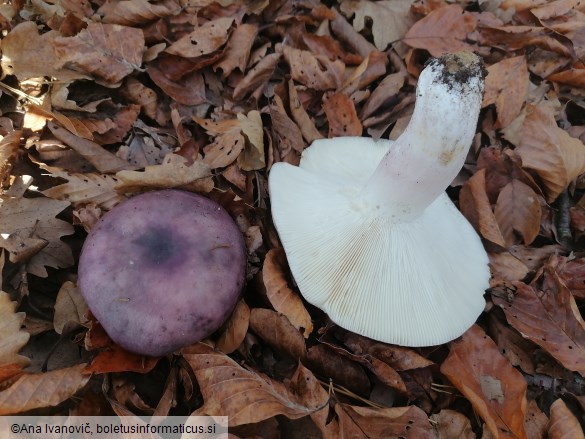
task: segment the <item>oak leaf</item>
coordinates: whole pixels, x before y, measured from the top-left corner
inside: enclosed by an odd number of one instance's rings
[[[313,326],[310,315],[304,306],[302,301],[298,294],[289,287],[285,272],[287,270],[286,257],[283,248],[276,248],[270,250],[266,255],[263,268],[263,280],[266,290],[267,297],[275,310],[285,315],[295,328],[301,330],[305,338],[308,338],[313,330]]]
[[[86,314],[89,309],[76,285],[72,282],[66,280],[61,287],[57,295],[53,320],[54,329],[58,334],[62,334],[65,326],[72,323],[81,325],[89,323]]]
[[[79,390],[85,386],[91,376],[83,373],[85,364],[81,364],[70,367],[56,370],[48,372],[36,374],[24,374],[8,388],[0,392],[0,415],[16,414],[39,408],[52,407],[57,405],[71,397]]]
[[[259,422],[280,414],[292,419],[297,419],[318,411],[328,404],[328,395],[310,371],[300,364],[288,387],[266,376],[244,368],[227,356],[202,343],[198,343],[182,350],[183,356],[191,366],[195,374],[205,403],[196,413],[200,415],[229,416],[230,426]]]
[[[70,202],[53,200],[46,198],[36,198],[32,199],[0,196],[0,222],[3,228],[2,233],[8,235],[17,234],[23,238],[36,238],[48,242],[45,246],[28,261],[26,268],[28,272],[40,277],[47,277],[45,266],[56,268],[63,268],[73,265],[74,261],[71,250],[67,244],[61,240],[61,236],[73,234],[74,230],[71,224],[54,217],[69,206]],[[3,239],[0,239],[0,247],[3,247]]]
[[[31,362],[28,358],[18,354],[21,348],[25,346],[31,336],[25,331],[21,329],[25,316],[22,312],[15,312],[16,308],[16,303],[11,301],[10,296],[6,293],[0,290],[0,366],[15,365],[22,367],[26,366]]]
[[[496,345],[483,331],[479,326],[475,325],[464,333],[460,340],[451,343],[450,353],[439,369],[471,403],[473,407],[486,424],[489,430],[495,438],[516,438],[523,439],[527,438],[524,426],[524,418],[527,404],[526,395],[527,386],[522,375],[501,355]]]
[[[158,165],[146,166],[144,171],[121,171],[116,174],[117,182],[115,189],[120,192],[135,191],[145,187],[152,188],[181,188],[187,190],[202,192],[206,193],[211,191],[214,186],[209,166],[203,162],[199,160],[189,164],[187,159],[176,154],[171,153],[166,156],[162,164]]]
[[[116,84],[135,70],[139,69],[142,63],[142,55],[145,45],[144,35],[141,29],[117,25],[90,22],[87,27],[73,37],[58,37],[54,39],[53,46],[61,68],[66,67],[92,75],[108,84]]]

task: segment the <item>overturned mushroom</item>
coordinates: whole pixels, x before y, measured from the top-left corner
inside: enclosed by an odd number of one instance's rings
[[[280,162],[272,167],[269,180],[273,219],[286,253],[292,273],[304,298],[327,313],[334,322],[347,329],[381,341],[408,346],[424,346],[444,343],[459,336],[475,322],[485,305],[483,295],[489,280],[488,258],[479,237],[444,192],[462,167],[474,135],[482,100],[484,72],[480,58],[468,53],[459,53],[431,60],[419,77],[415,109],[408,127],[395,142],[354,137],[317,140],[304,151],[299,168]]]
[[[210,335],[226,320],[236,303],[245,279],[246,253],[242,234],[227,212],[216,203],[202,196],[178,190],[165,190],[136,196],[120,204],[98,221],[85,241],[79,263],[79,287],[90,309],[112,339],[129,351],[153,356],[166,354]]]

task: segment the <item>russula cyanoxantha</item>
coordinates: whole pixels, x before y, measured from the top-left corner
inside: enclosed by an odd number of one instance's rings
[[[179,190],[162,190],[136,196],[118,205],[100,219],[90,232],[84,244],[79,262],[79,288],[90,309],[112,339],[127,350],[137,353],[154,356],[163,355],[209,336],[227,319],[236,304],[245,279],[246,252],[242,234],[228,213],[216,203],[202,196]]]
[[[414,113],[404,133],[395,141],[353,137],[318,140],[303,152],[299,167],[283,163],[275,163],[270,171],[269,182],[273,219],[286,253],[292,274],[306,300],[325,311],[335,323],[351,331],[381,341],[408,346],[429,346],[443,343],[458,337],[475,322],[485,305],[483,296],[490,277],[487,255],[477,234],[444,192],[462,167],[474,136],[482,100],[485,71],[479,58],[469,52],[443,56],[428,63],[418,80]]]

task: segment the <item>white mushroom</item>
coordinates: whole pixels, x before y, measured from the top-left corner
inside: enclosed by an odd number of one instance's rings
[[[286,253],[292,273],[305,299],[326,312],[335,323],[351,331],[381,341],[408,346],[429,346],[443,343],[458,337],[475,322],[485,305],[483,295],[489,281],[488,258],[478,235],[444,192],[462,167],[474,135],[482,100],[484,77],[483,65],[478,57],[469,53],[457,53],[432,60],[421,73],[418,83],[415,109],[408,127],[395,142],[356,137],[343,137],[316,141],[304,151],[299,168],[282,162],[273,164],[269,178],[273,219]]]

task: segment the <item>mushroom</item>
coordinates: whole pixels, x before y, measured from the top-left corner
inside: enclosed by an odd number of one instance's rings
[[[473,139],[481,106],[485,73],[480,59],[473,54],[461,52],[444,56],[429,62],[419,77],[414,112],[407,128],[396,141],[351,137],[317,140],[303,152],[299,168],[285,163],[275,163],[270,171],[269,182],[273,220],[286,253],[290,268],[300,291],[307,301],[325,311],[334,322],[351,331],[380,341],[407,346],[429,346],[443,343],[458,337],[475,322],[485,305],[483,296],[490,277],[487,255],[476,232],[454,205],[444,191],[461,169]]]
[[[216,203],[202,196],[179,190],[164,190],[137,195],[118,205],[100,219],[90,232],[84,244],[79,262],[78,277],[79,288],[91,311],[112,339],[127,350],[141,354],[155,356],[163,355],[207,337],[220,327],[230,314],[236,303],[244,283],[246,266],[246,252],[242,234],[228,213]]]

